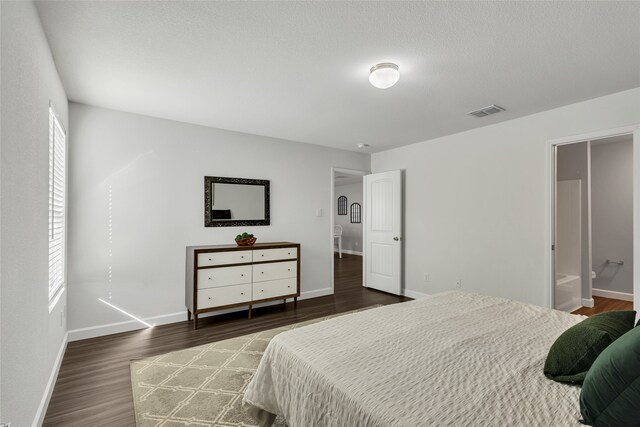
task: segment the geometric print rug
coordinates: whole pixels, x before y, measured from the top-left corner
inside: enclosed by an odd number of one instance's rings
[[[252,427],[257,426],[255,419],[242,407],[243,394],[258,366],[265,350],[271,339],[279,333],[345,314],[334,315],[190,348],[153,357],[131,361],[130,365],[136,423],[137,427]],[[285,421],[278,416],[273,427],[286,427]],[[354,311],[362,311],[381,305],[377,305]]]

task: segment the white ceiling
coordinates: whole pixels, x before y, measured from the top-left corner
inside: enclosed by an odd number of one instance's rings
[[[341,172],[336,172],[334,176],[334,182],[335,186],[340,186],[354,184],[358,183],[362,184],[363,180],[363,175],[359,174],[359,175],[343,173]]]
[[[358,143],[369,143],[373,152],[437,137],[640,86],[640,2],[186,2],[107,2],[45,1],[37,5],[59,71],[70,100],[103,107],[237,131],[355,150]],[[397,62],[402,74],[398,85],[386,90],[375,89],[368,83],[368,69],[377,62]],[[508,110],[480,120],[464,113],[494,103]]]
[[[593,146],[612,143],[624,142],[633,141],[633,134],[625,134],[627,135],[622,135],[611,137],[603,138],[591,141],[591,145]]]

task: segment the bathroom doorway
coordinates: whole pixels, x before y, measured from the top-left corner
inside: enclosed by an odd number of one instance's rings
[[[634,210],[634,164],[637,156],[634,152],[634,136],[632,132],[628,132],[552,144],[553,181],[552,200],[552,257],[551,306],[558,310],[588,315],[616,309],[631,309],[638,285],[634,275],[634,217],[638,215]]]

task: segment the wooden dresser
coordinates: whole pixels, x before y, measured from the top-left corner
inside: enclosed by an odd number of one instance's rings
[[[194,319],[194,330],[198,325],[198,315],[207,312],[248,305],[250,319],[253,304],[281,299],[286,303],[286,298],[293,298],[295,305],[300,294],[300,243],[276,242],[274,243],[259,243],[252,246],[221,245],[213,246],[187,246],[186,251],[186,279],[185,300],[189,320]]]

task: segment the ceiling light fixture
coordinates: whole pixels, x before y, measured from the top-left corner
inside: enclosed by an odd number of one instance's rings
[[[372,85],[377,88],[384,89],[391,87],[397,83],[400,77],[399,69],[398,65],[391,63],[379,63],[370,68],[370,73],[369,80]]]
[[[371,146],[370,145],[365,143],[361,143],[357,144],[357,147],[361,149],[367,148]]]

